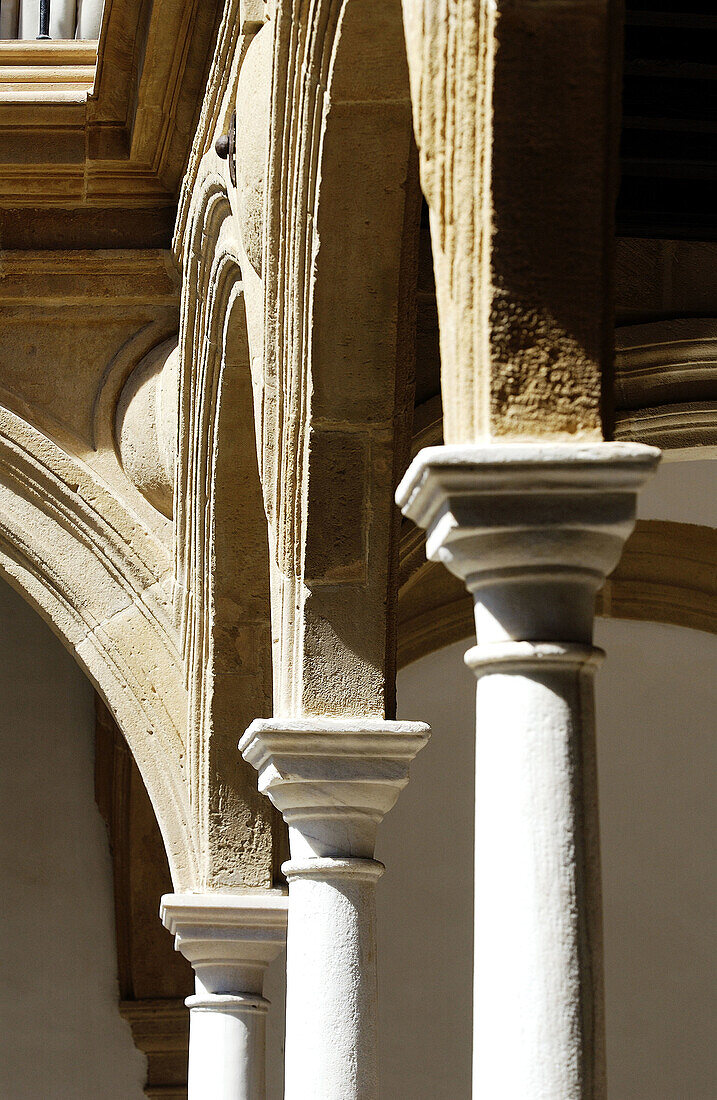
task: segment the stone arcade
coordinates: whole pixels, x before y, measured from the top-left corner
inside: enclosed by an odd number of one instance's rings
[[[717,225],[692,201],[689,225],[659,195],[643,225],[626,154],[615,244],[619,136],[637,128],[620,108],[623,14],[611,0],[105,0],[97,41],[84,40],[73,4],[77,40],[22,41],[23,1],[0,54],[0,569],[73,654],[98,694],[97,797],[112,839],[121,1011],[148,1060],[147,1096],[196,1100],[265,1100],[267,1020],[282,1009],[265,998],[264,973],[286,945],[285,1090],[286,1100],[378,1100],[379,1088],[377,893],[384,868],[375,847],[431,733],[420,711],[396,718],[396,669],[472,634],[465,660],[477,677],[472,1095],[478,1100],[605,1100],[606,1086],[601,880],[593,679],[603,653],[593,643],[594,615],[717,631],[717,552],[714,529],[698,522],[636,518],[637,499],[661,459],[714,459],[717,440]],[[193,972],[186,1077],[188,974],[154,915],[157,911]]]

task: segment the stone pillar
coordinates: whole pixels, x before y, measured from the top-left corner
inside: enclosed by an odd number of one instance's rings
[[[240,743],[242,754],[259,771],[259,787],[282,813],[289,827],[291,859],[283,868],[289,882],[290,916],[287,950],[287,986],[285,1100],[378,1100],[377,1034],[377,990],[375,888],[384,866],[373,859],[377,827],[408,781],[409,763],[428,740],[429,730],[424,724],[363,719],[310,719],[297,721],[263,720],[253,722]]]
[[[270,1004],[262,995],[265,969],[283,947],[286,935],[287,897],[278,891],[269,893],[182,895],[167,895],[162,898],[160,913],[163,923],[175,937],[175,946],[191,963],[195,971],[196,993],[185,1001],[190,1010],[190,1036],[188,1086],[188,1100],[265,1100],[265,1049],[266,1015]]]
[[[477,642],[465,659],[477,675],[475,865],[474,1046],[473,1095],[484,1100],[596,1100],[605,1096],[600,874],[592,676],[601,653],[592,647],[594,597],[605,576],[615,567],[634,522],[637,491],[657,464],[659,451],[638,445],[605,443],[583,445],[524,443],[427,448],[417,456],[397,492],[403,512],[427,531],[427,554],[464,580],[474,599]]]

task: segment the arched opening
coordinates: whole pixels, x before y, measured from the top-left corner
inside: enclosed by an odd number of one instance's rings
[[[0,581],[0,743],[2,752],[0,854],[1,926],[5,957],[0,1015],[0,1094],[19,1100],[48,1096],[63,1100],[84,1096],[101,1096],[107,1100],[141,1100],[146,1070],[143,1057],[133,1046],[131,1032],[119,1015],[112,870],[107,833],[94,798],[95,710],[93,688],[42,620],[4,581]]]
[[[258,795],[255,772],[237,753],[237,738],[255,717],[271,714],[271,638],[267,523],[258,465],[250,352],[236,229],[224,187],[211,173],[202,182],[188,232],[193,243],[185,276],[185,297],[180,335],[180,432],[175,504],[178,613],[189,695],[189,787],[200,840],[202,888],[271,887],[280,860],[278,852],[284,832],[266,799]]]

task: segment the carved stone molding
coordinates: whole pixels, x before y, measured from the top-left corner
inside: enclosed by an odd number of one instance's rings
[[[189,735],[186,775],[203,857],[201,890],[273,887],[286,831],[268,802],[258,794],[252,769],[236,756],[236,730],[257,715],[271,710],[272,683],[268,536],[257,456],[255,418],[256,376],[262,348],[255,343],[250,304],[251,270],[244,262],[242,244],[216,154],[204,156],[188,216],[184,245],[184,272],[179,351],[179,436],[175,489],[174,606],[189,698]]]
[[[59,103],[83,103],[92,90],[95,78],[97,58],[97,43],[93,41],[66,41],[0,40],[0,102],[31,103],[46,102]]]
[[[159,247],[170,243],[177,194],[199,108],[219,7],[218,0],[193,0],[179,5],[171,0],[105,0],[99,43],[34,44],[0,44],[0,60],[10,61],[0,85],[0,230],[5,248],[46,248]],[[32,54],[30,81],[19,81],[18,59]]]
[[[615,385],[616,411],[615,435],[617,439],[651,443],[663,449],[667,457],[678,458],[714,457],[717,453],[717,318],[681,318],[618,328],[616,334],[616,362]]]
[[[189,1039],[189,1014],[183,999],[151,999],[120,1001],[119,1012],[130,1026],[134,1043],[147,1057],[147,1078],[144,1091],[149,1100],[187,1100],[187,1066]]]
[[[659,521],[638,521],[625,547],[621,560],[597,596],[597,615],[605,617],[659,622],[717,633],[717,532],[708,527]],[[399,605],[398,666],[402,667],[442,647],[471,636],[475,628],[472,602],[462,583],[439,564],[425,560],[425,534],[411,524],[405,524],[401,545],[401,582]]]
[[[239,73],[251,41],[268,17],[268,6],[264,0],[226,0],[217,32],[215,50],[210,67],[200,113],[180,191],[177,217],[174,232],[174,249],[179,262],[186,255],[190,242],[185,238],[192,215],[191,211],[202,185],[201,178],[204,171],[206,154],[211,151],[215,138],[225,130],[231,113]],[[263,77],[268,87],[271,74],[267,72]]]
[[[132,371],[121,392],[115,414],[116,441],[124,471],[143,496],[169,520],[173,515],[173,497],[176,467],[178,423],[178,349],[176,337],[172,337],[150,351]]]
[[[276,7],[265,245],[266,326],[261,435],[262,474],[272,545],[275,634],[275,715],[367,714],[380,717],[394,710],[393,637],[396,520],[391,493],[407,454],[412,400],[410,331],[420,208],[400,3],[374,0],[322,1],[308,6],[294,0]]]

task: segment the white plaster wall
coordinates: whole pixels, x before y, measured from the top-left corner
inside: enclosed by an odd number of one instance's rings
[[[4,1100],[141,1100],[147,1064],[133,1044],[128,1026],[118,1015],[111,866],[106,831],[94,800],[94,713],[92,688],[46,625],[4,582],[0,582],[0,941],[3,950],[0,971],[0,1097]]]

